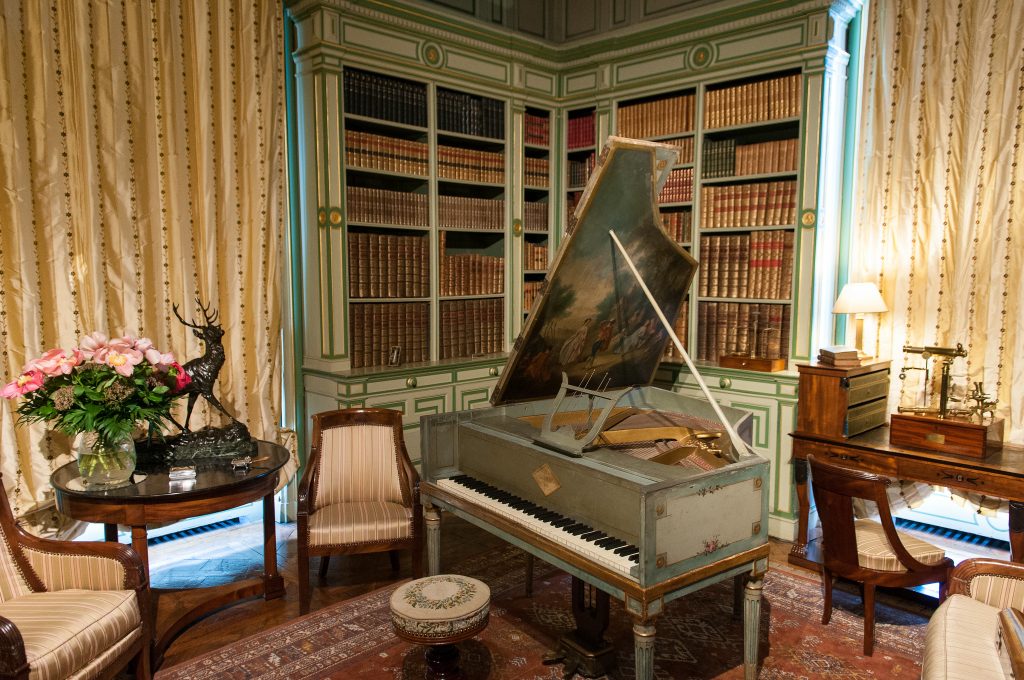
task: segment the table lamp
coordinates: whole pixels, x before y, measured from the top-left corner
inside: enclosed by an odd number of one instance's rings
[[[862,282],[858,283],[847,283],[843,288],[832,309],[833,314],[853,314],[855,322],[855,345],[861,358],[866,356],[861,347],[863,340],[863,327],[864,315],[870,313],[880,313],[888,311],[885,303],[876,285],[870,282]]]

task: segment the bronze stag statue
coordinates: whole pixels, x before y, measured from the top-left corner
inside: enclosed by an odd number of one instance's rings
[[[217,324],[218,314],[217,309],[210,313],[208,305],[204,305],[197,296],[196,301],[204,316],[204,323],[200,324],[184,320],[180,314],[176,304],[172,305],[172,310],[180,322],[193,330],[193,334],[204,343],[204,354],[183,364],[184,371],[190,376],[191,381],[181,393],[188,395],[187,409],[184,423],[180,426],[183,432],[189,432],[189,420],[197,399],[201,396],[210,404],[234,422],[238,422],[222,405],[213,393],[213,388],[225,359],[225,352],[221,339],[224,334],[223,328]]]

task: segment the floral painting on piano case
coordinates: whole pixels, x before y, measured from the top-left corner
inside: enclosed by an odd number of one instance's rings
[[[675,146],[610,137],[577,208],[575,229],[560,249],[548,276],[543,293],[534,305],[491,399],[494,405],[554,397],[564,371],[572,384],[596,390],[649,384],[670,338],[609,233],[614,230],[667,319],[675,320],[698,263],[664,231],[657,203],[658,194],[678,156]]]

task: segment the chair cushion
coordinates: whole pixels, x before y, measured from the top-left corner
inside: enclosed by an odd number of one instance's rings
[[[377,500],[402,503],[403,499],[398,468],[398,451],[394,439],[394,431],[390,426],[370,425],[353,425],[327,429],[322,432],[319,473],[315,501],[316,509],[344,502]]]
[[[309,545],[316,546],[345,545],[405,539],[412,537],[412,510],[394,502],[374,501],[339,503],[318,509],[309,518]]]
[[[873,520],[862,519],[854,521],[858,551],[858,562],[861,567],[880,571],[899,572],[907,571],[893,551],[885,535],[883,525]],[[945,557],[944,551],[924,541],[900,532],[901,541],[910,555],[920,562],[929,565],[941,562]]]
[[[390,601],[392,620],[396,633],[401,637],[415,641],[437,644],[464,638],[482,630],[486,625],[489,611],[490,593],[488,586],[479,580],[459,575],[445,574],[421,578],[399,586],[392,595]]]
[[[922,663],[922,680],[1000,680],[1004,677],[996,647],[999,610],[964,595],[954,594],[936,609],[929,622],[926,633],[924,657]]]
[[[141,620],[134,591],[107,591],[67,590],[66,591],[31,593],[0,604],[0,615],[10,620],[18,629],[23,639],[32,677],[42,679],[68,677],[87,665],[121,640],[140,627]]]

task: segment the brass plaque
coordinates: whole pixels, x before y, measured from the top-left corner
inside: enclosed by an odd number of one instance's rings
[[[560,482],[549,465],[545,463],[532,472],[532,476],[545,496],[549,496],[560,488]]]
[[[937,433],[929,433],[925,435],[925,439],[930,442],[938,444],[945,444],[945,435]]]

